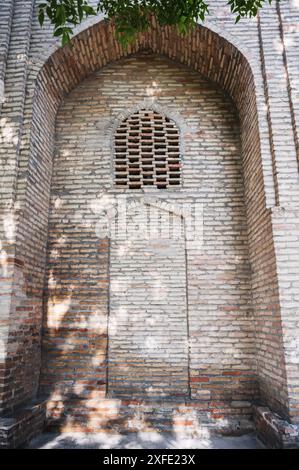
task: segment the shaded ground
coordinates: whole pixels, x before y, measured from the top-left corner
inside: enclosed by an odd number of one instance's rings
[[[111,449],[173,449],[179,448],[184,449],[258,449],[265,448],[254,433],[236,437],[212,436],[187,438],[183,436],[176,435],[169,433],[145,432],[147,433],[138,432],[124,435],[100,433],[96,434],[72,433],[64,433],[60,434],[48,433],[44,433],[31,441],[27,448],[36,449]]]

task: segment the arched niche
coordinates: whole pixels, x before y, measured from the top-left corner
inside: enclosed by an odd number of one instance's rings
[[[100,21],[72,38],[71,46],[57,49],[46,61],[37,75],[32,107],[32,120],[30,132],[28,162],[23,199],[23,211],[20,224],[23,240],[20,250],[21,256],[25,259],[30,247],[24,270],[28,295],[34,300],[36,306],[42,310],[43,284],[36,285],[34,275],[35,269],[44,271],[46,262],[47,228],[54,144],[55,121],[56,115],[64,96],[91,74],[102,67],[121,58],[146,50],[165,56],[179,63],[185,64],[215,83],[231,97],[238,111],[241,126],[242,156],[250,252],[253,277],[253,304],[257,321],[257,373],[262,395],[277,408],[287,408],[285,376],[283,365],[283,350],[279,333],[272,345],[272,356],[263,357],[259,333],[268,334],[267,318],[264,313],[266,303],[273,303],[273,315],[280,321],[277,282],[270,219],[268,208],[275,204],[273,171],[270,156],[264,153],[262,141],[266,136],[259,131],[264,124],[262,111],[263,99],[257,92],[256,83],[257,67],[247,51],[243,49],[231,38],[203,26],[196,26],[187,36],[181,36],[171,27],[160,27],[154,22],[147,32],[139,34],[135,42],[125,49],[120,46],[115,37],[113,26],[105,21]],[[273,393],[272,378],[267,371],[274,356],[282,364],[278,380],[281,391]],[[263,250],[258,249],[263,243]],[[36,317],[39,322],[41,315]]]

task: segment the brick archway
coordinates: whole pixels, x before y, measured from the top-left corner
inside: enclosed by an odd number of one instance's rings
[[[247,213],[249,244],[252,272],[254,318],[256,334],[257,379],[260,387],[261,398],[274,408],[286,413],[288,408],[282,337],[278,332],[281,328],[276,270],[269,207],[275,205],[275,184],[271,160],[262,151],[260,127],[262,119],[260,99],[256,94],[254,71],[247,58],[234,44],[210,29],[198,25],[187,37],[181,37],[171,28],[160,28],[153,24],[151,30],[138,36],[136,42],[125,51],[117,43],[112,26],[104,21],[90,27],[73,38],[71,47],[59,49],[51,55],[37,76],[34,96],[26,186],[19,200],[24,210],[20,215],[19,236],[22,241],[18,248],[18,258],[24,263],[20,269],[26,283],[27,306],[35,310],[34,320],[25,335],[37,335],[39,339],[44,288],[44,273],[46,262],[47,228],[56,114],[64,97],[93,72],[112,62],[140,51],[147,50],[186,65],[215,83],[233,99],[240,118],[241,128],[244,182]],[[6,409],[11,409],[37,394],[37,375],[29,372],[27,379],[18,374],[14,385],[16,389],[25,381],[24,392],[9,402]],[[22,343],[17,354],[39,365],[39,345],[34,344],[29,352]],[[271,326],[274,318],[277,327],[276,334],[272,335]],[[268,354],[264,354],[265,337],[269,350]],[[274,386],[272,371],[275,370],[277,375]],[[269,320],[268,311],[270,303],[272,316]]]

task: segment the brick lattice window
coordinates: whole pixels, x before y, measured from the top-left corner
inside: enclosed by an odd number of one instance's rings
[[[115,135],[115,183],[118,188],[140,189],[146,186],[155,186],[161,189],[180,185],[181,177],[179,130],[174,121],[164,116],[153,110],[141,109],[130,116],[123,121],[116,130]]]

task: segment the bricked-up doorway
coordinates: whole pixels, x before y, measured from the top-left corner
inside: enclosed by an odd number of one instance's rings
[[[108,335],[109,346],[108,351],[108,394],[113,397],[153,399],[161,397],[171,399],[179,397],[190,398],[189,369],[187,285],[186,272],[186,244],[183,238],[175,240],[163,238],[149,239],[142,237],[142,231],[137,238],[129,234],[124,240],[111,240],[110,253],[110,297]],[[131,223],[141,231],[143,223],[147,221],[151,209],[151,218],[157,221],[165,217],[165,209],[149,207],[141,203],[129,213]],[[180,216],[172,215],[176,220],[171,221],[180,224]]]

